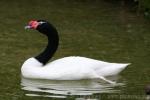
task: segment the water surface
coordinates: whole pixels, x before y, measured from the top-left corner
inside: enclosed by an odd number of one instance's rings
[[[142,100],[146,99],[144,87],[150,83],[150,27],[149,20],[145,19],[142,15],[136,13],[134,9],[122,4],[119,0],[52,0],[0,0],[0,21],[1,19],[0,28],[0,54],[1,58],[0,63],[0,100],[61,100],[67,100],[65,99],[72,100],[82,98],[86,99],[89,98],[99,100],[99,99],[104,100]],[[70,81],[54,81],[40,80],[22,79],[20,71],[23,62],[27,59],[36,55],[43,50],[47,42],[47,38],[33,30],[24,30],[24,27],[30,19],[45,19],[51,22],[55,26],[56,26],[59,33],[60,39],[60,44],[58,49],[56,53],[53,58],[50,62],[56,59],[68,56],[82,56],[104,61],[110,62],[123,63],[132,63],[125,70],[121,72],[116,80],[118,84],[115,86],[111,85],[99,80],[92,80]]]
[[[46,97],[63,98],[67,98],[73,96],[81,96],[79,97],[86,96],[92,96],[93,94],[110,93],[118,93],[121,91],[118,89],[113,88],[116,87],[122,87],[125,85],[122,83],[111,84],[104,82],[103,81],[103,80],[96,79],[90,80],[84,80],[66,81],[62,81],[46,80],[28,79],[22,77],[21,83],[22,87],[23,88],[21,89],[26,91],[26,96],[39,96]],[[109,80],[117,81],[119,77],[115,76],[113,77],[109,77]]]

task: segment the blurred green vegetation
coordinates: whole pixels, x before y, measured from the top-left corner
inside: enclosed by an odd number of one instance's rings
[[[150,10],[150,0],[139,0],[139,4],[140,2],[141,4],[144,8],[149,8]]]
[[[150,19],[150,0],[139,0],[140,5],[143,11],[146,18]]]

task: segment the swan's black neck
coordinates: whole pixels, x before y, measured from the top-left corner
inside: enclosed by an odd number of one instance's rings
[[[56,51],[58,47],[59,41],[58,33],[56,29],[50,24],[49,23],[45,23],[43,24],[38,26],[37,29],[38,31],[42,33],[48,37],[48,44],[44,51],[42,52],[37,56],[34,58],[36,59],[40,62],[45,65],[49,60],[49,58],[50,60]]]

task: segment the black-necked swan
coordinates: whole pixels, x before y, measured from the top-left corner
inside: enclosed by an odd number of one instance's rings
[[[53,55],[57,49],[59,42],[59,38],[58,33],[55,27],[48,22],[44,20],[31,20],[25,28],[38,30],[41,33],[47,36],[48,38],[48,44],[45,50],[41,53],[35,57],[32,57],[25,61],[21,68],[22,76],[26,78],[41,79],[60,80],[73,80],[90,79],[94,79],[98,78],[106,81],[110,83],[114,83],[111,81],[106,79],[105,76],[109,76],[116,75],[124,69],[128,64],[126,64],[110,63],[98,60],[90,59],[90,58],[74,56],[66,57],[53,61],[47,64],[48,60],[52,58]]]

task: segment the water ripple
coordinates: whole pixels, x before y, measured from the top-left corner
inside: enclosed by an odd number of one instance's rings
[[[21,83],[22,89],[23,90],[27,91],[26,96],[40,96],[44,97],[61,98],[65,98],[69,95],[73,96],[78,95],[92,95],[98,93],[116,93],[121,92],[113,87],[122,86],[125,85],[121,83],[111,84],[105,83],[99,80],[89,80],[71,81],[58,81],[46,80],[28,79],[22,77]]]

